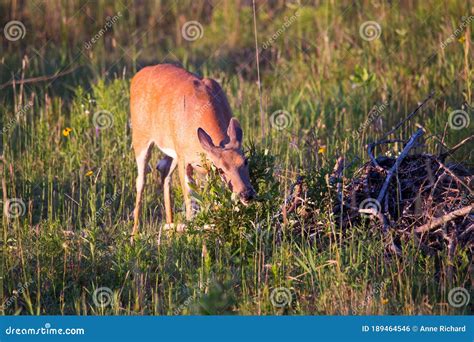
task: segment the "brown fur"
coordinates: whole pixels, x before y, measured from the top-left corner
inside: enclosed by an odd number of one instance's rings
[[[224,176],[235,192],[240,194],[253,190],[248,179],[248,170],[241,149],[242,132],[238,123],[232,116],[231,110],[224,92],[218,83],[211,79],[201,78],[181,68],[168,64],[163,64],[144,68],[136,74],[131,83],[130,102],[133,146],[137,159],[138,172],[137,183],[137,197],[134,215],[134,235],[137,231],[145,173],[143,163],[148,161],[152,145],[155,145],[170,156],[161,161],[160,171],[170,170],[162,172],[167,222],[172,223],[169,183],[173,168],[177,165],[185,197],[187,217],[191,217],[191,203],[187,189],[187,181],[192,181],[192,170],[198,168],[203,153],[219,168],[223,170]],[[169,152],[174,150],[176,157]],[[203,131],[198,134],[199,127]]]

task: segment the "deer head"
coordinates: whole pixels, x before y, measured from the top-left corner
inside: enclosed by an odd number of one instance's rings
[[[208,157],[219,171],[222,178],[232,192],[238,195],[240,200],[244,205],[248,205],[251,200],[255,197],[256,193],[250,182],[249,176],[248,161],[245,157],[241,148],[243,135],[243,132],[239,123],[234,117],[230,121],[227,131],[229,142],[222,146],[216,146],[209,135],[200,127],[197,132],[199,140],[201,145]]]

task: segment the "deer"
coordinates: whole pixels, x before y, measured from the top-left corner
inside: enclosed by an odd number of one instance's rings
[[[171,204],[171,175],[177,167],[185,204],[186,220],[192,219],[194,204],[192,200],[192,184],[195,184],[194,171],[201,176],[207,172],[202,164],[203,158],[214,165],[226,185],[240,200],[245,207],[255,198],[256,193],[250,182],[248,162],[242,149],[243,131],[237,119],[232,116],[232,112],[226,96],[218,82],[210,78],[202,78],[178,66],[170,64],[159,64],[141,69],[132,79],[130,90],[130,102],[132,141],[137,166],[136,191],[136,199],[134,211],[134,222],[131,239],[138,233],[143,193],[152,149],[155,145],[164,154],[164,158],[159,161],[156,167],[160,173],[164,199],[166,221],[167,225],[173,225],[173,216]]]

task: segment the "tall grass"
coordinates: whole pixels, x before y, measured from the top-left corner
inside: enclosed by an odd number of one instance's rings
[[[246,1],[170,2],[103,1],[98,3],[59,1],[38,2],[0,1],[2,21],[21,20],[27,28],[25,38],[15,42],[2,39],[0,83],[51,74],[59,70],[77,69],[61,78],[1,88],[3,202],[16,197],[26,203],[23,215],[7,218],[3,212],[2,251],[2,292],[2,314],[438,314],[468,314],[471,307],[454,308],[446,302],[449,289],[460,286],[470,289],[472,276],[469,250],[455,250],[456,272],[448,278],[450,266],[444,251],[434,257],[425,255],[413,242],[404,244],[400,258],[387,258],[381,235],[359,225],[343,233],[332,214],[326,178],[340,154],[354,161],[348,175],[366,159],[365,142],[375,140],[411,111],[433,89],[436,97],[418,116],[395,134],[406,139],[418,123],[428,130],[425,150],[437,152],[444,131],[444,144],[451,146],[469,134],[469,129],[453,130],[447,125],[449,113],[472,101],[472,22],[462,34],[444,48],[439,47],[473,11],[466,3],[454,1],[396,2],[313,2],[257,1],[258,42],[267,42],[297,10],[298,18],[265,49],[261,49],[262,104],[267,120],[260,122],[251,6]],[[166,61],[179,62],[196,73],[218,79],[228,95],[233,111],[242,124],[254,182],[261,201],[245,209],[234,202],[213,174],[199,197],[202,208],[183,235],[162,230],[163,204],[157,172],[148,175],[140,235],[134,245],[129,245],[136,173],[128,121],[129,78],[144,65]],[[274,219],[297,175],[304,174],[310,179],[315,202],[313,213],[325,228],[325,235],[317,238],[292,231],[292,222],[301,219],[294,215],[281,230]],[[197,20],[203,25],[203,37],[193,42],[183,39],[180,28],[188,20]],[[359,26],[370,19],[379,23],[383,31],[378,39],[365,42],[359,34]],[[290,290],[292,303],[281,308],[272,304],[271,291],[281,286]],[[104,27],[106,18],[121,12],[121,18],[88,50],[83,45]],[[92,115],[103,109],[113,114],[113,126],[96,130]],[[111,304],[102,307],[94,302],[94,291],[105,286],[112,291]],[[174,180],[174,208],[178,221],[184,221],[182,198],[178,183]],[[290,113],[288,126],[277,130],[270,115],[279,109]],[[387,102],[387,108],[359,134],[353,134],[364,124],[372,108]],[[454,161],[472,164],[471,146],[453,156]],[[381,153],[399,153],[398,147]],[[152,165],[161,156],[155,150]]]

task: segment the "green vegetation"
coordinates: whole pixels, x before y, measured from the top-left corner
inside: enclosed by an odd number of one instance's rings
[[[470,251],[458,247],[454,252],[455,267],[452,276],[445,250],[436,256],[425,255],[413,242],[404,244],[400,258],[387,258],[381,234],[360,225],[343,232],[332,212],[327,178],[340,154],[352,163],[348,176],[367,159],[365,144],[382,136],[433,90],[436,96],[415,118],[398,130],[393,138],[407,139],[419,123],[427,130],[425,151],[439,152],[441,140],[450,147],[469,135],[471,129],[450,129],[449,113],[472,101],[473,20],[454,33],[474,12],[464,1],[360,1],[326,2],[316,5],[308,1],[256,1],[261,87],[261,97],[258,89],[252,5],[245,1],[100,1],[11,1],[0,1],[1,25],[16,19],[24,24],[27,34],[14,42],[1,37],[0,84],[73,70],[58,78],[2,87],[0,93],[3,204],[12,211],[2,213],[2,314],[120,314],[470,314],[470,306],[458,308],[448,305],[447,294],[452,287],[471,288]],[[147,64],[177,61],[193,72],[219,80],[225,90],[235,114],[242,124],[252,177],[260,200],[247,208],[235,203],[212,171],[198,198],[201,208],[184,234],[162,230],[164,208],[157,171],[148,174],[140,236],[130,245],[136,171],[129,126],[128,88],[132,74]],[[295,221],[305,227],[305,219],[293,212],[283,226],[279,212],[298,174],[307,176],[311,185],[312,215],[326,229],[323,237],[294,231]],[[202,37],[192,41],[184,40],[181,28],[192,19],[202,24]],[[291,290],[291,304],[282,307],[272,305],[271,292],[280,286]],[[177,221],[184,222],[182,197],[176,175],[173,180],[174,209]],[[374,20],[381,28],[380,36],[372,40],[362,39],[361,24]],[[110,305],[95,304],[93,292],[102,287],[111,289]],[[453,155],[452,160],[472,163],[472,144]],[[100,130],[95,128],[94,113],[101,111],[113,114]],[[375,120],[368,120],[372,108],[383,108]],[[395,143],[392,150],[378,152],[396,155],[403,147]],[[102,31],[98,40],[87,49],[85,44]],[[159,151],[153,151],[152,166],[160,157]],[[21,199],[15,212],[11,199]],[[107,20],[117,19],[105,30]],[[280,117],[271,113],[285,111]]]

